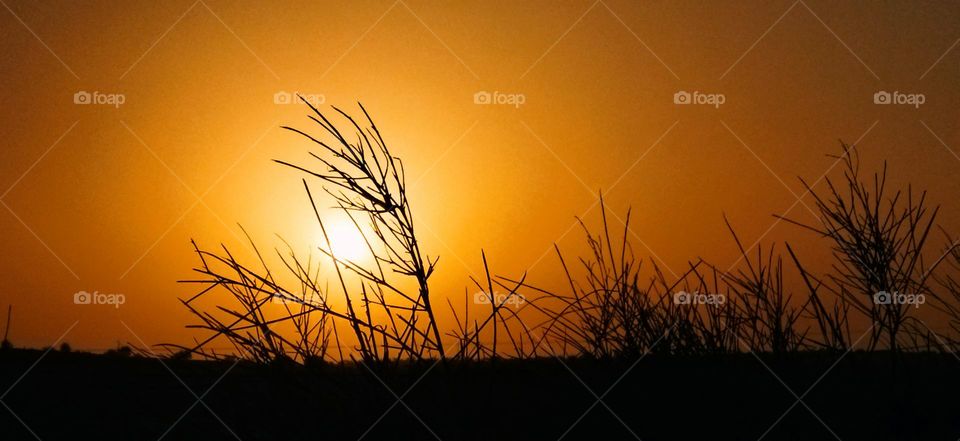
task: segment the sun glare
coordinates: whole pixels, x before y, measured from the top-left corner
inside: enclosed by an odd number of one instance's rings
[[[325,228],[330,241],[330,246],[333,253],[337,258],[357,262],[366,259],[370,257],[370,251],[364,238],[353,222],[341,215],[342,216],[332,217],[324,221]],[[322,247],[327,247],[321,231],[319,240]]]

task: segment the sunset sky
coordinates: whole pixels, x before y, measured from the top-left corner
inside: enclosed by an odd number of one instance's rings
[[[222,243],[249,259],[240,223],[263,250],[281,246],[280,235],[305,255],[318,245],[321,237],[297,173],[270,161],[306,162],[311,144],[280,128],[282,124],[316,131],[305,105],[284,101],[294,91],[356,113],[362,101],[396,155],[403,159],[416,220],[427,254],[441,257],[432,290],[461,302],[470,275],[480,276],[482,248],[496,273],[515,277],[529,270],[529,282],[562,287],[553,243],[572,255],[584,249],[574,216],[598,221],[597,194],[602,190],[619,229],[627,207],[633,207],[631,235],[637,254],[654,259],[668,274],[682,272],[688,260],[702,257],[724,268],[736,262],[737,252],[723,222],[724,212],[747,244],[791,242],[814,267],[829,253],[828,244],[793,226],[775,222],[774,213],[810,222],[813,203],[796,177],[816,182],[833,167],[840,140],[858,144],[868,172],[889,161],[892,185],[928,189],[931,204],[943,204],[938,224],[960,235],[960,130],[960,6],[946,2],[923,3],[796,1],[750,2],[628,2],[616,0],[555,2],[425,2],[414,0],[333,3],[220,1],[36,2],[2,0],[0,11],[0,94],[2,115],[0,161],[1,306],[14,305],[10,339],[17,345],[44,346],[64,337],[76,348],[103,349],[126,343],[185,342],[198,335],[183,326],[194,321],[177,300],[194,294],[196,287],[179,284],[196,264],[189,240],[211,248]],[[123,306],[73,304],[77,291],[124,294]],[[922,99],[922,104],[875,104],[877,92]],[[722,95],[722,105],[674,103],[685,92],[709,100]],[[338,213],[328,209],[322,215],[335,224]],[[943,238],[936,233],[932,251],[939,250]]]

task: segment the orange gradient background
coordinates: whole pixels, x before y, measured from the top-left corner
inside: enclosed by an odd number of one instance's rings
[[[960,7],[952,3],[806,2],[480,2],[368,1],[340,3],[189,1],[76,3],[7,1],[0,11],[1,191],[0,305],[15,307],[10,338],[17,346],[49,346],[76,322],[66,339],[77,349],[105,349],[121,343],[187,342],[199,334],[183,328],[194,321],[176,299],[194,295],[196,287],[176,283],[192,276],[191,237],[209,249],[224,244],[248,259],[239,222],[264,250],[282,245],[277,233],[308,254],[321,238],[297,173],[270,160],[307,161],[310,144],[278,127],[288,125],[315,131],[304,105],[274,104],[274,94],[281,91],[322,95],[326,102],[355,112],[358,100],[366,105],[394,153],[403,158],[417,223],[426,253],[442,257],[432,285],[434,293],[462,306],[464,289],[473,292],[467,276],[482,274],[481,248],[498,274],[515,277],[529,270],[528,281],[547,287],[563,287],[553,243],[572,255],[583,250],[574,215],[598,222],[597,192],[603,190],[619,229],[627,207],[633,207],[632,236],[636,252],[678,275],[689,260],[701,257],[726,268],[738,257],[722,219],[725,212],[747,244],[791,242],[815,269],[824,269],[829,245],[794,226],[774,222],[773,213],[811,222],[812,197],[795,204],[803,189],[796,176],[815,181],[828,170],[841,140],[859,143],[867,172],[886,160],[891,164],[891,185],[928,189],[931,203],[944,205],[938,223],[959,234],[960,158],[950,150],[960,149],[960,48]],[[673,94],[680,90],[725,94],[721,107],[674,105]],[[926,94],[923,106],[874,105],[873,94],[880,90]],[[74,292],[124,293],[123,307],[73,305]],[[79,91],[125,94],[123,106],[74,105],[73,94]],[[523,106],[476,105],[472,96],[479,91],[524,94]],[[452,325],[444,302],[440,303],[442,328]]]

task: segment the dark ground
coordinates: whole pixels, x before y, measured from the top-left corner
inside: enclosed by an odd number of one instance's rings
[[[164,360],[176,376],[156,359],[52,352],[29,370],[44,352],[33,350],[0,350],[0,391],[12,387],[0,400],[0,440],[188,440],[354,440],[358,439],[525,440],[635,440],[796,440],[957,440],[960,436],[960,361],[951,355],[905,354],[895,363],[887,353],[850,353],[830,370],[840,354],[808,353],[778,357],[763,355],[763,364],[752,354],[716,357],[647,357],[630,369],[634,361],[536,360],[460,365],[410,366],[374,375],[363,366],[255,366],[244,363]],[[396,398],[377,377],[381,378],[404,402],[396,405]],[[200,404],[179,378],[204,400]],[[804,400],[794,406],[797,399],[778,378]],[[601,404],[582,382],[604,399]]]

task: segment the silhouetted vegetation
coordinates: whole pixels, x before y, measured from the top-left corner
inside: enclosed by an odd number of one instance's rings
[[[3,339],[0,343],[0,349],[6,350],[8,349],[12,349],[13,345],[9,338],[10,327],[12,318],[12,305],[8,305],[8,308]]]
[[[929,342],[928,329],[911,316],[912,305],[894,301],[883,303],[873,301],[878,293],[918,295],[929,296],[933,294],[928,283],[933,272],[957,246],[949,245],[948,252],[927,266],[924,265],[924,251],[939,208],[935,206],[931,211],[926,205],[926,192],[914,193],[912,188],[897,190],[890,196],[887,186],[887,163],[865,183],[861,175],[859,154],[855,148],[844,144],[842,156],[836,158],[844,163],[844,180],[838,183],[826,178],[827,192],[820,194],[803,181],[804,185],[815,199],[821,225],[810,225],[792,222],[832,241],[834,258],[833,272],[825,277],[831,282],[822,285],[871,319],[873,325],[868,348],[876,348],[884,337],[889,348],[895,351],[901,344],[899,340],[905,330],[908,340]]]
[[[456,326],[441,335],[430,284],[439,259],[426,256],[417,237],[401,160],[393,156],[365,108],[362,123],[334,107],[340,126],[311,106],[320,135],[288,127],[318,148],[306,165],[276,161],[308,176],[301,182],[326,243],[319,259],[299,256],[288,242],[275,251],[275,266],[247,234],[254,260],[246,263],[224,246],[212,251],[193,243],[198,260],[195,279],[184,281],[202,288],[181,302],[199,322],[188,326],[205,334],[191,345],[163,345],[170,351],[163,358],[146,349],[119,345],[100,356],[75,350],[63,342],[59,351],[14,349],[8,340],[10,309],[0,359],[0,376],[15,386],[23,379],[30,392],[8,389],[0,399],[13,414],[0,414],[0,424],[23,425],[52,417],[64,423],[44,426],[43,437],[125,439],[132,433],[192,439],[539,439],[702,439],[940,439],[960,432],[950,406],[960,388],[955,367],[960,321],[960,248],[944,228],[942,247],[930,245],[938,207],[928,208],[924,192],[888,189],[887,170],[863,176],[856,147],[844,145],[835,160],[844,165],[841,179],[827,179],[824,189],[802,182],[816,203],[817,224],[783,220],[817,236],[833,250],[827,270],[813,271],[790,243],[745,245],[731,222],[723,217],[739,261],[728,269],[699,258],[688,263],[679,275],[637,255],[630,239],[632,212],[627,210],[622,228],[613,228],[607,203],[600,194],[598,226],[578,219],[588,253],[574,257],[553,246],[566,289],[549,289],[527,277],[498,275],[482,249],[483,277],[471,279],[462,310],[446,298]],[[318,183],[363,236],[372,262],[355,262],[334,254],[313,184]],[[906,299],[930,298],[924,312],[941,314],[951,329],[934,333]],[[49,408],[34,398],[36,394],[85,397],[92,405]],[[104,413],[125,421],[103,426]],[[218,350],[213,342],[227,342],[232,350]],[[202,406],[216,417],[196,416]],[[183,413],[184,398],[197,401]],[[44,367],[24,377],[42,359]]]
[[[831,158],[843,164],[842,180],[827,178],[824,190],[801,181],[816,203],[817,225],[783,219],[827,240],[833,251],[832,271],[820,275],[810,271],[788,242],[785,255],[775,244],[746,248],[730,222],[724,219],[741,258],[735,268],[724,269],[700,259],[689,262],[684,273],[668,277],[654,261],[646,263],[634,253],[629,236],[631,212],[627,211],[623,229],[614,232],[607,219],[608,208],[600,195],[601,227],[595,232],[578,218],[590,253],[572,260],[554,246],[570,290],[556,293],[528,281],[525,274],[518,278],[494,275],[483,252],[484,280],[470,280],[488,305],[471,308],[469,296],[459,313],[447,299],[457,327],[445,334],[456,342],[455,351],[445,353],[429,283],[439,259],[425,257],[417,237],[402,162],[394,156],[365,108],[360,122],[338,108],[333,108],[340,125],[306,101],[313,113],[308,117],[321,128],[321,135],[286,126],[321,149],[310,154],[313,165],[276,161],[308,175],[302,182],[327,246],[320,250],[335,271],[341,307],[335,307],[325,281],[318,280],[321,262],[298,258],[289,243],[285,252],[277,252],[286,273],[300,282],[295,290],[282,286],[254,243],[249,240],[259,259],[255,268],[240,263],[225,246],[217,254],[194,245],[200,261],[199,279],[187,281],[205,286],[199,294],[182,301],[202,323],[190,326],[210,331],[210,336],[190,347],[174,346],[179,351],[216,359],[226,356],[205,348],[220,336],[230,342],[241,357],[261,363],[289,360],[304,363],[356,359],[369,363],[430,359],[477,360],[506,357],[529,358],[568,355],[600,359],[637,357],[650,353],[681,355],[731,354],[746,351],[784,354],[801,350],[853,350],[861,339],[851,333],[852,322],[863,322],[868,328],[865,349],[953,351],[957,336],[936,334],[914,315],[915,305],[896,301],[904,295],[930,297],[937,311],[947,314],[954,331],[960,330],[960,287],[955,274],[960,268],[960,252],[950,237],[941,258],[930,259],[927,247],[939,207],[927,208],[926,192],[888,189],[886,163],[880,173],[863,176],[856,147],[843,144],[841,154]],[[316,180],[361,233],[374,260],[368,265],[335,256],[310,184]],[[229,293],[235,306],[217,305],[217,315],[194,307],[196,299],[218,289]],[[798,293],[787,286],[785,272],[793,268],[803,283]],[[285,307],[279,314],[267,314],[264,304],[280,301]],[[341,335],[339,325],[351,330],[351,340]]]

